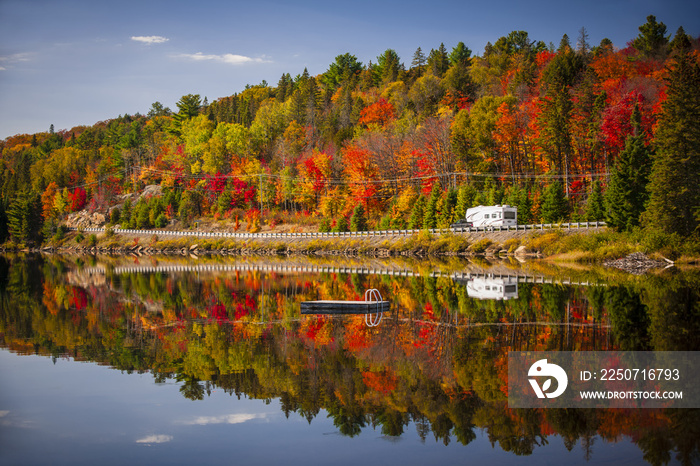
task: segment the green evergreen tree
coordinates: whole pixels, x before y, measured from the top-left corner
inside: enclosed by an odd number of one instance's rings
[[[179,205],[178,216],[185,226],[189,226],[191,221],[197,216],[201,215],[201,195],[195,191],[188,190],[183,193]]]
[[[350,222],[350,227],[351,231],[367,231],[368,229],[367,220],[364,207],[360,202],[355,208],[351,217]]]
[[[606,219],[609,225],[620,231],[624,230],[629,231],[635,226],[639,225],[640,217],[645,208],[645,204],[648,198],[647,186],[651,167],[651,154],[645,143],[645,136],[641,126],[641,117],[638,106],[636,104],[632,116],[633,134],[628,137],[625,144],[625,148],[620,154],[611,172],[608,187],[605,195]]]
[[[449,60],[451,65],[453,66],[460,63],[464,64],[468,66],[471,56],[472,52],[464,43],[460,41],[457,46],[453,48],[451,53],[449,55]]]
[[[8,207],[7,214],[7,222],[8,230],[13,242],[32,245],[40,243],[40,233],[42,225],[41,208],[41,202],[39,194],[32,191],[25,190],[18,192]]]
[[[377,57],[377,63],[374,68],[375,81],[378,83],[388,84],[397,80],[400,72],[403,68],[398,55],[394,49],[387,49],[383,54]]]
[[[502,204],[504,198],[505,192],[505,188],[502,184],[498,184],[491,178],[489,178],[488,188],[486,194],[486,205],[495,205]]]
[[[189,119],[194,117],[198,115],[202,105],[201,99],[199,94],[189,94],[182,97],[176,104],[178,108],[178,114],[180,119]]]
[[[528,224],[533,223],[533,215],[532,211],[533,203],[527,188],[523,187],[520,191],[520,194],[517,206],[518,208],[518,224]]]
[[[425,196],[421,195],[416,199],[409,218],[408,229],[418,229],[422,228],[423,222],[424,212],[426,204],[426,200]]]
[[[147,229],[151,227],[149,216],[149,207],[148,203],[145,198],[141,198],[137,203],[135,207],[132,212],[132,216],[131,221],[137,229]]]
[[[467,209],[473,206],[477,194],[476,190],[472,184],[465,183],[460,186],[458,193],[457,203],[455,208],[453,220],[455,222],[465,218]]]
[[[232,209],[232,198],[231,191],[225,189],[221,194],[217,200],[217,209],[220,215],[224,215],[227,212]]]
[[[644,216],[645,225],[670,233],[674,232],[684,235],[696,234],[700,223],[700,124],[700,66],[686,48],[677,53],[676,65],[668,72],[667,85],[667,98],[663,103],[655,137],[656,147],[649,187],[650,197],[647,211]]]
[[[178,108],[178,112],[173,115],[173,125],[170,130],[173,134],[180,135],[182,124],[183,122],[192,118],[198,115],[202,106],[201,99],[199,94],[189,94],[182,97],[176,104]]]
[[[430,197],[424,211],[423,220],[423,228],[428,229],[432,229],[436,228],[437,224],[437,205],[442,193],[442,190],[439,182],[436,182],[433,186]]]
[[[331,226],[331,220],[328,218],[323,218],[320,223],[319,226],[319,232],[330,232],[332,227]]]
[[[449,189],[448,191],[444,192],[441,198],[442,202],[440,204],[438,211],[438,228],[449,228],[452,223],[454,218],[458,196],[457,191],[453,189]]]
[[[9,234],[8,229],[8,222],[7,215],[5,207],[5,203],[0,200],[0,243],[5,242],[8,238]]]
[[[672,53],[677,52],[684,50],[690,49],[691,45],[691,38],[685,32],[682,26],[678,28],[678,29],[673,39],[669,44],[669,47]]]
[[[121,228],[128,229],[132,227],[130,222],[132,209],[132,204],[130,199],[127,199],[124,203],[121,211],[119,221]]]
[[[664,56],[665,55],[669,39],[666,33],[666,25],[662,22],[657,23],[655,15],[648,15],[646,23],[638,28],[640,32],[639,36],[633,40],[632,44],[644,57]]]
[[[544,222],[549,223],[557,222],[563,220],[568,216],[569,210],[568,202],[567,202],[562,184],[558,180],[548,185],[543,194],[543,200],[541,208],[541,215]]]
[[[411,67],[417,69],[417,77],[420,77],[423,68],[426,63],[426,58],[421,48],[422,47],[418,47],[413,56]]]
[[[442,78],[448,68],[450,63],[448,54],[446,48],[442,42],[440,46],[437,50],[431,50],[427,60],[428,67],[431,71],[433,75],[437,77]]]
[[[348,222],[345,216],[341,216],[338,220],[335,227],[332,228],[331,231],[336,232],[345,232],[350,231],[349,228]]]
[[[586,205],[585,217],[587,221],[601,221],[605,219],[605,205],[601,182],[597,180],[592,183],[591,190]]]
[[[509,205],[517,207],[518,224],[527,224],[531,223],[532,218],[531,208],[532,210],[532,202],[528,194],[527,188],[518,186],[511,186],[508,190],[504,198],[504,202]]]

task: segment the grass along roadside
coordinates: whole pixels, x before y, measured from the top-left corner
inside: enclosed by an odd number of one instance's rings
[[[302,238],[276,239],[237,239],[229,238],[159,237],[155,234],[149,235],[122,235],[111,233],[87,234],[79,232],[70,232],[61,238],[51,242],[50,247],[59,250],[87,250],[116,253],[130,252],[167,253],[191,251],[210,253],[283,255],[300,254],[335,255],[398,256],[481,256],[518,255],[543,257],[551,261],[582,263],[596,263],[625,256],[633,252],[643,252],[651,256],[662,257],[681,263],[700,264],[700,240],[683,239],[676,235],[654,234],[644,231],[621,233],[605,228],[587,230],[562,230],[474,233],[433,235],[426,230],[410,236]]]

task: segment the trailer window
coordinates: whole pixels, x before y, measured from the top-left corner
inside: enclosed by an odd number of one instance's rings
[[[490,218],[489,215],[490,214],[485,214],[484,217],[486,219]]]
[[[504,218],[507,219],[515,219],[515,212],[511,211],[505,211],[504,214]]]
[[[505,288],[505,292],[508,293],[513,293],[517,291],[517,289],[516,285],[506,285]]]

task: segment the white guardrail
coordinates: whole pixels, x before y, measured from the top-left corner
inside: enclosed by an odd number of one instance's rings
[[[347,237],[388,236],[406,236],[420,233],[425,230],[418,229],[400,230],[389,230],[342,232],[277,233],[248,233],[160,230],[116,229],[112,229],[114,234],[152,235],[165,236],[187,236],[209,238],[271,239],[320,238]],[[585,222],[550,224],[539,224],[508,226],[463,227],[440,229],[432,229],[426,230],[432,234],[513,231],[555,229],[582,229],[597,228],[606,226],[605,222],[599,222]],[[68,228],[73,231],[94,232],[105,232],[105,227],[98,228]]]

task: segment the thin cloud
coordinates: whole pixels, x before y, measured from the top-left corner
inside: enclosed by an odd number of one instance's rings
[[[224,424],[240,424],[254,419],[265,418],[265,414],[228,414],[230,415],[212,416],[202,416],[189,420],[176,422],[177,424],[184,425],[201,425]]]
[[[136,443],[147,444],[157,444],[166,443],[172,441],[173,437],[169,435],[151,435],[140,439],[136,440]]]
[[[193,54],[179,54],[174,57],[195,61],[210,61],[223,63],[233,65],[241,65],[251,63],[265,63],[269,62],[261,58],[253,58],[241,55],[233,54],[228,53],[228,54],[217,55],[213,54],[204,54],[200,52]]]
[[[0,56],[0,71],[6,70],[14,65],[18,63],[30,61],[30,53],[18,53],[14,54],[5,56]]]
[[[141,42],[149,45],[154,44],[160,44],[169,41],[169,39],[165,37],[159,36],[132,36],[131,39],[132,41]]]

